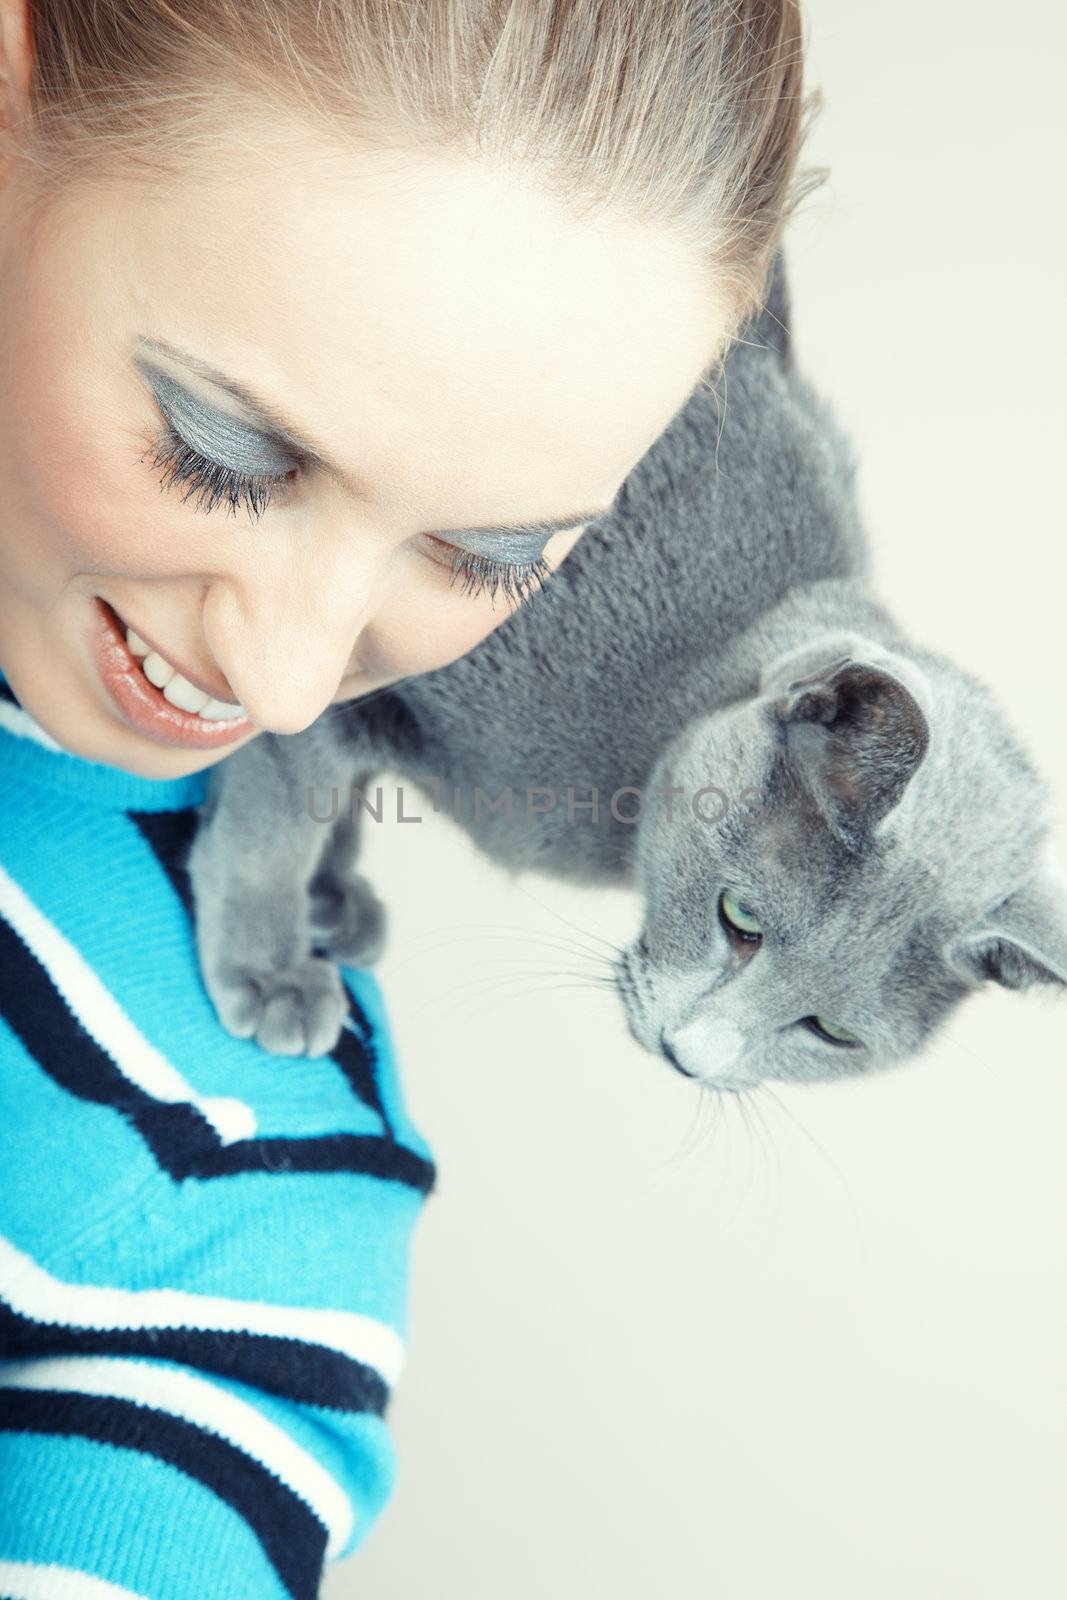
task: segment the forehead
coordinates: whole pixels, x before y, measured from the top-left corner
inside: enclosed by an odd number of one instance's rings
[[[728,314],[694,255],[661,231],[613,219],[568,219],[552,201],[511,177],[459,157],[340,150],[314,134],[290,134],[284,141],[250,137],[243,158],[229,151],[210,176],[191,176],[148,195],[120,187],[81,222],[97,235],[116,321],[192,350],[274,400],[345,467],[421,513],[443,514],[451,497],[462,504],[461,521],[506,513],[549,515],[554,505],[609,503],[620,483],[669,422],[728,333]]]

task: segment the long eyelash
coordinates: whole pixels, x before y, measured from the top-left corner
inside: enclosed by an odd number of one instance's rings
[[[456,550],[452,554],[451,586],[460,581],[462,594],[477,595],[487,591],[494,600],[499,589],[515,606],[525,602],[543,589],[553,569],[542,556],[529,563],[504,563],[483,555]]]
[[[272,500],[274,490],[288,482],[290,474],[275,477],[247,475],[211,462],[188,445],[168,423],[156,449],[153,465],[162,471],[161,489],[188,484],[182,503],[195,494],[201,509],[209,513],[225,501],[235,516],[240,504],[246,504],[253,522],[263,515]],[[542,590],[553,570],[543,556],[529,563],[505,563],[483,555],[455,550],[451,562],[451,585],[460,582],[462,594],[475,596],[487,591],[494,600],[499,590],[517,606]]]
[[[289,475],[269,476],[246,475],[213,463],[194,450],[167,423],[152,465],[162,470],[161,488],[175,487],[184,483],[190,485],[182,496],[183,502],[195,494],[202,509],[209,513],[223,502],[227,502],[234,516],[242,503],[247,505],[251,519],[258,520],[271,502],[274,490],[287,482]]]

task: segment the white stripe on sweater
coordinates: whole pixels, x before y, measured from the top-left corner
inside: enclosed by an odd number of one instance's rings
[[[351,1501],[331,1474],[284,1430],[249,1403],[204,1378],[178,1368],[162,1368],[134,1359],[107,1357],[70,1357],[0,1363],[0,1387],[81,1393],[128,1400],[184,1420],[225,1439],[273,1473],[313,1511],[328,1532],[327,1559],[335,1559],[352,1534],[355,1518]]]
[[[76,948],[58,930],[0,864],[0,912],[45,968],[69,1007],[97,1044],[108,1054],[125,1077],[155,1099],[167,1103],[189,1103],[196,1107],[215,1129],[224,1144],[252,1137],[257,1129],[253,1108],[236,1099],[199,1095],[162,1053],[142,1034]]]
[[[11,1600],[148,1600],[144,1596],[91,1575],[58,1565],[0,1560],[0,1592]]]
[[[64,753],[61,746],[23,709],[0,697],[0,727],[20,737],[26,738],[53,752]]]
[[[135,1290],[65,1282],[54,1276],[0,1235],[0,1296],[18,1313],[37,1322],[105,1330],[161,1328],[268,1335],[299,1340],[328,1348],[375,1369],[390,1388],[396,1384],[403,1358],[403,1344],[395,1329],[369,1316],[340,1310],[275,1305],[265,1302],[212,1296],[172,1289]]]

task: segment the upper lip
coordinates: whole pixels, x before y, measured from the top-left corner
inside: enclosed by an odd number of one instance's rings
[[[110,608],[124,629],[128,629],[149,645],[150,650],[158,654],[177,672],[197,689],[223,704],[240,705],[227,684],[223,683],[222,687],[214,686],[205,678],[193,672],[175,658],[169,650],[162,649],[151,636],[137,623],[117,611],[113,605]]]

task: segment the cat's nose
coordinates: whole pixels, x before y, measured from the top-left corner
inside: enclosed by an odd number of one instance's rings
[[[687,1069],[675,1053],[665,1035],[661,1033],[660,1042],[660,1050],[669,1063],[679,1072],[686,1077],[693,1078],[694,1074]]]
[[[744,1070],[743,1057],[746,1039],[739,1027],[724,1018],[695,1017],[663,1038],[663,1048],[668,1060],[689,1076],[726,1088],[739,1087],[751,1081]]]

